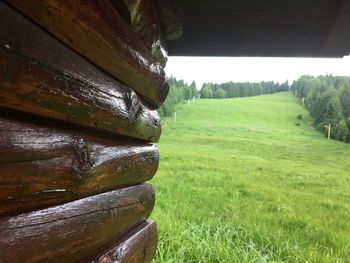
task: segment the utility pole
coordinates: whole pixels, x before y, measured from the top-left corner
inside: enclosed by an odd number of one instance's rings
[[[305,97],[303,97],[302,100],[302,107],[304,107],[305,103]]]

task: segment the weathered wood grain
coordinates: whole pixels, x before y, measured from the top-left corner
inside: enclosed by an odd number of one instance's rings
[[[0,258],[2,262],[75,262],[92,255],[96,255],[107,246],[113,243],[133,228],[141,223],[149,216],[154,204],[154,193],[151,185],[141,185],[109,192],[68,203],[63,205],[19,215],[14,217],[0,218]]]
[[[130,23],[134,31],[152,53],[155,58],[160,62],[163,67],[165,67],[167,60],[167,54],[165,40],[163,36],[161,31],[157,12],[153,0],[125,0],[121,1],[117,0],[112,0],[111,2],[114,6],[118,2],[124,2],[130,13]],[[117,6],[117,9],[123,9]]]
[[[156,112],[151,111],[141,102],[133,91],[124,85],[103,73],[86,60],[59,42],[37,26],[0,1],[0,46],[10,52],[32,59],[31,62],[37,62],[44,71],[54,72],[58,75],[55,77],[53,72],[49,74],[57,79],[66,80],[74,79],[73,83],[76,83],[76,89],[70,89],[69,92],[79,94],[76,98],[69,93],[66,99],[75,101],[73,105],[78,103],[77,99],[81,92],[81,97],[85,97],[83,105],[85,109],[90,108],[90,112],[85,112],[78,109],[77,114],[84,113],[88,116],[82,124],[116,133],[116,129],[121,134],[145,140],[158,140],[160,131],[159,117]],[[42,90],[38,95],[42,93],[47,95],[50,90],[50,99],[58,95],[55,89],[61,89],[61,86],[48,88],[41,85]],[[109,116],[105,121],[105,116],[101,115],[104,108],[100,106],[108,107]],[[93,95],[98,94],[96,104],[100,101],[104,105],[96,105],[100,107],[94,107],[95,100]],[[90,114],[91,111],[99,115],[96,121],[93,121]],[[67,101],[62,109],[71,107],[71,101]],[[11,75],[7,76],[3,76],[7,81],[11,80]],[[41,98],[33,98],[32,101],[38,102]],[[76,123],[80,123],[78,119],[75,119]],[[86,121],[90,119],[90,126]],[[5,73],[5,67],[1,70]],[[60,116],[65,120],[65,116]],[[56,83],[63,83],[58,81]]]
[[[94,137],[12,120],[0,117],[0,215],[18,213],[59,204],[124,186],[140,183],[151,179],[158,169],[159,155],[155,145],[125,142]]]
[[[121,243],[120,242],[101,256],[91,261],[91,263],[150,263],[154,256],[155,256],[158,238],[157,233],[156,222],[145,222],[126,235]]]
[[[105,88],[104,91],[108,93],[114,90],[118,93],[129,93],[129,88],[112,78],[103,73],[96,67],[68,47],[58,41],[48,33],[8,6],[0,1],[0,46],[4,47],[8,50],[22,55],[32,59],[45,66],[56,71],[81,81],[88,85],[97,86],[101,88]]]
[[[146,100],[154,108],[159,107],[165,99],[168,91],[168,84],[166,83],[164,70],[160,65],[152,56],[146,47],[120,15],[109,1],[102,1],[86,0],[82,1],[60,0],[38,0],[29,2],[20,0],[8,0],[7,3],[32,19],[67,45],[113,76],[126,84],[132,88]],[[30,38],[30,34],[26,37]]]
[[[39,64],[35,61],[2,49],[0,47],[0,88],[1,92],[0,101],[0,106],[12,109],[69,122],[113,133],[132,137],[153,142],[158,140],[161,130],[159,116],[156,111],[150,111],[139,101],[136,94],[132,91],[121,86],[118,91],[111,87],[101,86],[89,85],[65,75],[59,74]]]
[[[131,16],[130,11],[129,11],[127,6],[125,5],[124,1],[116,0],[110,0],[111,4],[116,8],[119,14],[124,20],[128,25],[131,25]]]
[[[160,31],[158,23],[154,6],[152,0],[121,0],[124,2],[130,13],[130,23],[134,31],[139,37],[143,42],[148,49],[151,50],[157,36],[160,37]],[[119,1],[110,1],[113,5]]]

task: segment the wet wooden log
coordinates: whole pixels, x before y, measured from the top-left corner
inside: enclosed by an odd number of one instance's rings
[[[125,0],[121,1],[117,0],[112,0],[111,3],[115,5],[120,2],[124,2],[130,13],[130,23],[133,29],[146,46],[152,53],[155,58],[160,62],[163,67],[165,67],[167,60],[167,50],[164,38],[161,31],[157,12],[153,0]],[[117,6],[120,10],[122,8]]]
[[[23,214],[13,217],[0,218],[0,258],[2,262],[76,262],[92,255],[96,255],[106,247],[119,239],[129,231],[141,223],[149,216],[154,204],[154,193],[151,185],[141,185],[105,193],[62,205],[46,209]]]
[[[168,84],[166,83],[164,70],[129,26],[119,14],[110,1],[100,1],[88,0],[82,1],[60,0],[38,0],[29,2],[20,0],[8,0],[7,3],[27,16],[43,27],[56,37],[67,45],[116,78],[131,87],[147,101],[154,108],[159,107],[165,100],[168,90]]]
[[[92,263],[134,263],[138,262],[149,263],[153,258],[155,256],[158,238],[157,237],[157,230],[155,222],[145,222],[126,235],[121,243],[120,242],[101,256],[89,262]]]
[[[84,135],[7,119],[0,117],[0,215],[7,215],[55,205],[129,185],[140,183],[151,179],[158,169],[159,155],[155,146],[147,144],[133,143],[94,137],[89,135]]]
[[[40,98],[41,94],[49,96],[51,100],[61,97],[58,101],[60,105],[46,103],[46,107],[52,107],[56,106],[64,112],[66,108],[77,111],[75,112],[66,112],[58,118],[62,120],[69,120],[73,117],[74,122],[86,126],[150,141],[157,141],[160,133],[159,117],[156,112],[148,110],[131,89],[103,73],[86,60],[59,42],[43,30],[1,2],[0,3],[0,46],[8,52],[15,53],[18,59],[26,57],[31,59],[26,61],[33,64],[38,63],[35,67],[55,79],[56,86],[49,87],[38,81],[34,83],[37,87],[30,87],[33,91],[30,98],[32,103],[48,100],[44,98]],[[0,81],[9,81],[15,77],[9,74],[0,76]],[[58,116],[49,109],[52,113],[45,111],[47,117]],[[80,122],[79,117],[73,116],[78,114],[83,114],[84,123]],[[78,99],[82,99],[81,107],[73,106],[78,104]],[[61,91],[56,89],[68,90],[67,96]],[[6,74],[6,68],[1,68],[2,74]],[[72,87],[65,87],[70,83],[75,83]],[[40,107],[34,113],[41,111]],[[97,120],[92,120],[94,115]],[[36,92],[38,97],[33,96]],[[31,73],[33,80],[35,76]],[[16,61],[16,65],[21,64]],[[22,97],[23,102],[26,97]]]
[[[130,13],[130,22],[132,27],[135,32],[143,42],[148,49],[151,50],[156,38],[160,38],[161,32],[158,24],[156,11],[152,0],[121,0],[124,2]],[[115,2],[121,2],[116,0],[110,2],[115,6]]]
[[[158,112],[149,110],[139,101],[137,95],[132,91],[120,85],[117,91],[114,87],[91,85],[86,84],[69,76],[55,72],[27,58],[2,49],[0,49],[0,88],[1,92],[0,101],[0,106],[7,108],[65,121],[108,132],[132,137],[153,142],[158,140],[161,130]]]

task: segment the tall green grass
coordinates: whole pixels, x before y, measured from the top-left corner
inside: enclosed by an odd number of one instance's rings
[[[160,169],[152,182],[156,190],[156,207],[151,217],[158,222],[159,236],[159,244],[155,262],[346,262],[350,262],[350,145],[335,141],[328,141],[310,127],[310,119],[307,113],[297,102],[296,98],[287,93],[255,97],[219,100],[196,100],[191,106],[181,105],[177,110],[177,122],[170,118],[164,120],[162,138],[158,145],[161,155]],[[303,120],[297,120],[297,114],[302,114]]]

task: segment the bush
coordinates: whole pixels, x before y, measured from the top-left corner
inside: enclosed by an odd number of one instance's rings
[[[297,114],[297,119],[300,120],[304,119],[303,118],[301,114],[299,114],[298,116]]]

